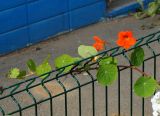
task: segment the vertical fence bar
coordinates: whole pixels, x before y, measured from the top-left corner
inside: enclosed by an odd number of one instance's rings
[[[105,102],[106,106],[106,116],[108,116],[108,89],[109,88],[105,87],[105,98],[106,104]]]
[[[0,111],[3,116],[5,116],[5,114],[4,110],[0,107]]]
[[[117,67],[118,71],[118,115],[120,116],[120,71],[119,67]],[[109,55],[111,56],[115,55],[119,50],[119,48],[117,48]],[[106,87],[106,89],[107,89],[107,88]],[[108,109],[108,106],[107,107]],[[108,115],[108,114],[107,113],[107,115]]]
[[[79,87],[79,116],[81,116],[81,111],[82,113],[81,106],[81,87]]]
[[[53,106],[52,99],[52,95],[48,89],[45,85],[46,84],[44,84],[46,79],[50,76],[50,72],[41,82],[41,84],[43,88],[47,93],[49,95],[50,103],[50,116],[53,116]]]
[[[95,91],[94,82],[94,78],[89,71],[86,71],[91,78],[92,80],[92,106],[93,112],[93,116],[95,116]]]
[[[65,71],[65,67],[62,69],[57,73],[55,78],[56,78],[57,83],[62,87],[64,92],[65,98],[65,116],[68,116],[68,112],[67,103],[67,91],[65,87],[61,81],[57,78],[58,77],[62,74],[63,74],[64,69]]]
[[[146,44],[148,48],[152,53],[154,57],[153,60],[154,58],[154,79],[156,79],[156,54],[153,48],[149,45],[149,41],[154,38],[150,38],[147,40],[147,44]]]
[[[33,95],[29,90],[28,87],[29,89],[30,85],[33,85],[31,84],[35,82],[35,79],[34,79],[26,86],[26,90],[29,95],[33,101],[35,105],[35,116],[38,116],[37,103],[36,99]]]
[[[133,84],[132,86],[133,80],[133,71],[131,67],[130,70],[130,116],[132,116],[133,112],[133,95],[132,91],[133,87],[132,88]]]
[[[155,67],[157,67],[156,62],[156,56],[154,56],[154,77],[156,80],[156,72],[157,68]]]
[[[118,66],[118,114],[119,116],[121,112],[120,109],[120,103],[121,105],[120,99],[121,95],[120,97],[120,70]]]
[[[73,76],[73,80],[74,78],[78,86],[79,94],[79,116],[81,116],[81,90],[80,83],[76,77],[76,76],[72,74],[72,71],[71,74],[72,78]]]
[[[19,85],[18,85],[11,91],[10,95],[12,99],[15,103],[19,109],[19,115],[22,116],[22,110],[21,106],[14,96],[13,97],[13,93],[21,86]]]
[[[132,76],[132,69],[130,67],[130,78],[131,76],[130,81],[130,115],[132,116],[132,78],[131,80]],[[127,60],[131,67],[131,65],[132,65],[130,60],[128,56],[126,55],[126,51],[124,50],[122,50],[123,55],[126,60]],[[119,107],[120,107],[120,106],[119,105]],[[120,114],[119,113],[119,115],[120,115]]]
[[[144,102],[145,102],[143,97],[142,100],[142,116],[144,116]],[[145,63],[143,61],[142,68],[143,73],[145,70]]]

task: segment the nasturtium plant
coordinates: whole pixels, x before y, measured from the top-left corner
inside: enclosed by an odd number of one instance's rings
[[[19,76],[20,72],[20,69],[16,68],[12,68],[14,69],[11,69],[7,75],[9,78],[15,78],[15,79]]]
[[[30,70],[30,71],[35,72],[36,70],[36,66],[35,62],[31,59],[30,59],[27,61],[27,65]]]
[[[64,54],[60,56],[55,59],[54,62],[56,68],[60,68],[66,66],[70,64],[74,64],[73,63],[80,60],[80,58],[78,57],[71,57],[70,55]],[[71,70],[73,66],[73,65],[66,67],[63,72],[67,72]]]
[[[139,96],[144,97],[148,97],[153,95],[157,88],[157,84],[158,85],[156,81],[153,77],[149,77],[143,76],[139,78],[136,82],[134,86],[134,92]]]
[[[109,86],[115,82],[117,80],[118,76],[118,68],[121,67],[126,68],[130,68],[139,72],[139,73],[144,76],[140,76],[137,80],[134,85],[134,93],[139,96],[141,97],[145,97],[145,98],[153,95],[156,90],[160,87],[157,81],[151,76],[139,69],[139,66],[143,63],[145,56],[143,48],[139,47],[136,47],[131,54],[130,58],[129,59],[131,63],[131,65],[119,65],[118,60],[114,57],[109,55],[105,56],[98,54],[98,52],[103,50],[106,48],[105,45],[109,44],[109,43],[97,36],[94,36],[93,38],[95,42],[90,46],[84,45],[80,45],[78,48],[78,53],[80,57],[73,57],[69,55],[65,54],[59,56],[54,59],[54,65],[56,69],[62,68],[61,69],[63,70],[57,70],[63,73],[73,72],[77,74],[78,74],[91,70],[95,70],[97,71],[96,75],[98,83],[104,86]],[[49,62],[50,55],[47,56],[42,63],[37,66],[35,62],[31,59],[28,60],[26,64],[29,71],[21,70],[17,68],[13,68],[9,71],[7,75],[9,78],[16,79],[22,79],[28,76],[35,75],[40,76],[41,79],[45,78],[49,76],[49,72],[53,70]],[[127,51],[135,45],[137,40],[136,39],[131,31],[122,31],[118,33],[118,38],[116,42],[117,45]],[[85,63],[79,60],[87,58],[89,62],[90,63]],[[153,2],[150,6],[150,7],[154,7],[151,12],[155,11],[155,5]],[[42,75],[45,74],[47,75]]]
[[[113,57],[105,57],[101,59],[99,63],[99,65],[105,65],[110,64],[117,65],[118,63],[117,59]]]
[[[118,74],[118,70],[116,65],[112,64],[102,64],[104,65],[100,65],[100,66],[97,73],[97,81],[101,84],[105,86],[109,86],[110,85],[117,80]]]
[[[25,70],[21,70],[17,68],[14,68],[10,70],[7,75],[8,78],[17,79],[23,79],[24,77],[25,75],[26,77],[26,71]]]
[[[47,62],[45,62],[43,63],[38,66],[37,65],[36,71],[36,75],[39,76],[41,77],[39,78],[44,78],[49,75],[47,74],[43,76],[40,76],[40,75],[50,72],[52,69],[49,63]]]
[[[144,50],[140,47],[136,47],[138,48],[135,48],[131,55],[131,64],[134,66],[139,66],[143,63],[145,54],[144,55]]]
[[[42,63],[41,65],[40,63],[40,65],[36,67],[36,71],[35,72],[37,76],[41,76],[40,77],[40,78],[44,78],[48,76],[48,74],[47,74],[43,76],[40,75],[42,75],[51,71],[52,69],[51,64],[50,66],[49,61],[50,55],[48,55],[48,56]]]
[[[152,2],[148,5],[148,9],[150,10],[147,10],[147,14],[150,16],[152,16],[156,15],[156,13],[160,5],[159,6],[156,2]]]
[[[99,37],[98,36],[94,36],[93,38],[95,42],[92,46],[98,51],[104,50],[106,42]]]
[[[78,49],[78,51],[79,55],[83,58],[87,58],[95,55],[98,53],[96,49],[92,46],[90,46],[80,45]]]
[[[73,57],[74,62],[77,62],[81,60],[81,58],[79,57]]]
[[[19,79],[24,79],[25,75],[26,77],[27,72],[25,70],[21,70],[19,73],[18,77],[16,78]]]
[[[160,0],[154,0],[148,4],[148,6],[145,10],[144,7],[143,0],[137,0],[137,1],[141,6],[141,11],[136,12],[134,15],[137,19],[142,19],[147,17],[151,17],[155,16],[155,15],[160,13]]]

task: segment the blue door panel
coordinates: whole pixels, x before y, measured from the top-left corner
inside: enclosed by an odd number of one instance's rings
[[[28,41],[28,33],[27,35],[28,31],[27,28],[21,28],[19,29],[14,31],[8,32],[10,33],[1,34],[0,37],[0,54],[4,54],[15,50],[21,48],[25,47],[27,45]]]
[[[25,3],[25,0],[0,0],[0,11],[3,10],[13,7],[20,5]]]
[[[72,9],[70,10],[78,8],[92,4],[99,1],[105,1],[103,0],[69,0],[70,9]]]
[[[0,54],[4,54],[15,50],[27,46],[27,44],[34,43],[44,40],[51,36],[54,36],[60,33],[64,32],[87,25],[94,22],[97,22],[100,18],[105,16],[105,0],[4,0],[0,0],[0,27],[1,25],[0,32]],[[94,9],[96,9],[96,13],[95,11]]]
[[[30,29],[31,43],[33,43],[41,41],[47,39],[49,37],[57,34],[64,31],[69,30],[68,15],[64,14],[65,15],[62,15],[55,17],[45,20],[42,21],[34,24],[30,25]]]
[[[0,0],[0,11],[5,10],[16,7],[18,7],[18,6],[26,4],[28,2],[37,1],[35,0]]]
[[[23,6],[17,7],[13,9],[7,10],[0,12],[0,26],[1,26],[0,30],[0,34],[11,31],[12,30],[19,28],[26,25],[27,21],[26,12],[26,8],[23,4]]]
[[[71,21],[70,19],[71,28],[73,29],[78,28],[82,26],[89,25],[87,24],[93,23],[99,21],[102,16],[103,18],[105,14],[104,10],[105,12],[105,2],[103,1],[101,2],[99,2],[95,4],[93,4],[89,6],[83,7],[79,9],[77,9],[73,11],[71,11],[70,15]],[[96,13],[95,11],[96,8]]]
[[[45,19],[59,15],[63,13],[67,12],[68,8],[68,1],[66,0],[39,0],[38,2],[34,2],[28,5],[28,12],[29,18],[28,16],[29,20],[29,23],[32,23]]]
[[[40,1],[38,0],[27,0],[28,3],[33,2]]]

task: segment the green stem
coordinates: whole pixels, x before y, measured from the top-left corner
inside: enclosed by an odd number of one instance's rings
[[[133,69],[137,71],[145,76],[150,77],[150,75],[144,72],[138,68],[134,66],[130,66],[122,65],[118,65],[118,67],[122,67],[129,68]]]
[[[122,65],[118,65],[118,67],[131,68],[142,74],[147,77],[150,77],[150,75],[144,72],[138,68],[133,66]],[[83,73],[81,72],[87,71],[83,69],[83,68],[81,69],[76,69],[71,72],[74,72],[78,74]],[[94,68],[90,68],[89,70],[96,70],[100,67],[92,67]]]

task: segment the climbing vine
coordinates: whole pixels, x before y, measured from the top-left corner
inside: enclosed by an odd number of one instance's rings
[[[141,7],[138,12],[137,12],[134,14],[137,19],[142,19],[148,17],[152,17],[158,14],[160,14],[160,0],[154,0],[154,1],[149,3],[146,9],[144,6],[143,0],[137,0],[138,2],[141,6]]]
[[[109,43],[108,43],[99,37],[98,36],[94,36],[93,38],[95,42],[91,45],[81,45],[78,47],[78,51],[79,57],[73,57],[69,55],[65,54],[61,55],[56,58],[55,57],[54,64],[57,69],[64,67],[66,68],[64,68],[62,72],[67,73],[71,71],[77,73],[81,73],[88,70],[97,70],[97,74],[96,75],[98,83],[102,85],[103,86],[108,86],[112,84],[117,80],[118,76],[118,68],[121,67],[126,68],[130,68],[136,71],[141,74],[141,75],[134,84],[134,93],[139,96],[142,97],[148,97],[153,95],[155,91],[159,88],[159,83],[150,75],[138,68],[143,63],[145,55],[143,48],[139,47],[136,47],[131,54],[129,58],[131,65],[119,65],[117,59],[111,56],[107,56],[107,55],[102,58],[99,58],[99,56],[95,56],[101,51],[104,50]],[[44,59],[42,63],[38,65],[37,65],[33,59],[29,59],[26,64],[28,68],[28,71],[22,70],[18,68],[13,68],[8,72],[7,77],[13,79],[24,79],[24,78],[32,75],[36,75],[43,79],[44,78],[46,78],[46,75],[42,75],[53,70],[49,62],[50,56],[49,54],[48,57]],[[131,47],[135,45],[137,40],[136,39],[131,31],[123,31],[118,33],[118,40],[117,38],[116,44],[121,48],[126,50],[126,51]],[[96,67],[92,68],[88,65],[84,68],[80,67],[76,69],[72,70],[72,69],[74,65],[70,65],[69,64],[73,64],[88,57],[93,57],[91,62],[98,62],[98,64]],[[69,65],[70,66],[65,67],[65,65]]]

